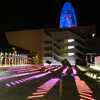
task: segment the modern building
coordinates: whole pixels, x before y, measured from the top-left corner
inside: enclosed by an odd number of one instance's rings
[[[15,31],[5,32],[5,34],[9,43],[9,44],[18,46],[19,47],[32,51],[37,52],[39,61],[39,64],[47,64],[48,59],[50,62],[51,60],[51,65],[61,65],[61,60],[66,59],[68,59],[72,66],[73,65],[80,64],[85,64],[86,60],[85,62],[86,45],[89,33],[90,34],[95,33],[95,26],[80,26],[82,27],[68,28],[63,28],[45,29],[37,29],[29,30]]]
[[[77,27],[77,21],[74,9],[71,3],[70,2],[66,2],[66,4],[65,2],[62,8],[60,19],[59,28],[66,28]]]

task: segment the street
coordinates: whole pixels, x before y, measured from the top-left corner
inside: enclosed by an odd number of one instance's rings
[[[68,66],[65,68],[61,66],[57,66],[55,67],[47,68],[45,69],[49,69],[44,71],[38,70],[32,71],[32,67],[30,71],[30,69],[23,70],[27,72],[23,72],[19,73],[17,72],[21,69],[16,70],[18,71],[4,72],[5,73],[10,73],[2,76],[0,76],[0,92],[1,90],[0,96],[0,100],[96,100],[95,98],[94,91],[90,88],[89,84],[88,84],[83,80],[81,80],[77,73],[76,69],[73,66],[72,69],[72,73],[70,74],[68,74],[69,67]],[[9,76],[6,76],[7,75]]]

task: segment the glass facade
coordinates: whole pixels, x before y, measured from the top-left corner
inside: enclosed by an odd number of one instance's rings
[[[61,12],[60,21],[59,27],[62,28],[68,28],[73,27],[77,27],[77,22],[76,17],[73,6],[70,4],[72,3],[66,2],[63,7]]]

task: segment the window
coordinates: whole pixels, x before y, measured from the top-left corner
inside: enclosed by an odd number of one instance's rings
[[[64,47],[64,50],[68,50],[68,47]]]
[[[68,56],[68,53],[65,53],[64,55],[65,57]]]
[[[68,43],[68,40],[64,40],[64,44]]]
[[[68,53],[68,56],[72,56],[76,54],[75,53]]]
[[[73,49],[75,47],[73,46],[68,46],[68,49]]]
[[[74,42],[74,39],[68,39],[68,42]]]

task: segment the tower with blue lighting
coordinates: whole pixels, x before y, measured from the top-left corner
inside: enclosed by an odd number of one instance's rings
[[[77,21],[74,9],[70,2],[66,2],[63,6],[61,13],[60,20],[59,28],[66,28],[77,27]]]

